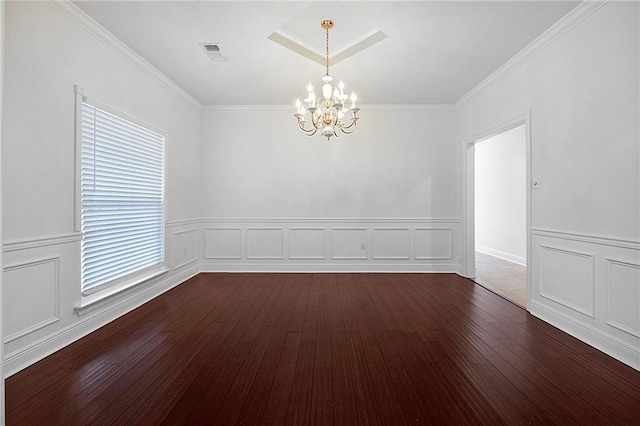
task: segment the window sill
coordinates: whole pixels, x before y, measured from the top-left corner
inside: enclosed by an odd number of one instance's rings
[[[91,310],[90,308],[103,301],[124,292],[129,289],[145,282],[169,272],[169,268],[164,268],[159,270],[155,270],[127,281],[87,296],[82,296],[79,304],[74,307],[75,312],[79,317]]]

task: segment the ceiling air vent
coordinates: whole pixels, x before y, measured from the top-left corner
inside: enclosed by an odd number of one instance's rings
[[[226,62],[229,60],[225,56],[219,44],[217,43],[204,43],[200,43],[200,44],[207,54],[212,61],[217,62]]]

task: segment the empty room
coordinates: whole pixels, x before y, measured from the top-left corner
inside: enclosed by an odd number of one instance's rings
[[[514,424],[637,424],[640,419],[640,1],[90,1],[0,1],[1,292],[0,423],[12,425],[255,424],[293,425]]]

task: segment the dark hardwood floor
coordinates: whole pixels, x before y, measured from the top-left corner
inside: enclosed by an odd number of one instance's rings
[[[398,425],[405,424],[640,424],[640,373],[533,317],[521,309],[469,280],[450,274],[202,274],[6,380],[6,418],[9,425],[48,424],[73,425],[190,424],[292,424]]]

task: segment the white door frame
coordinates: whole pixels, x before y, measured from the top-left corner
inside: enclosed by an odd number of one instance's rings
[[[464,251],[463,255],[464,267],[463,276],[470,278],[475,278],[475,144],[521,125],[525,126],[526,145],[525,147],[526,155],[526,269],[527,297],[527,310],[529,310],[532,298],[531,237],[531,213],[532,207],[531,192],[532,188],[531,169],[531,110],[527,111],[488,129],[464,141],[463,154],[463,221]]]
[[[3,300],[2,294],[3,290],[2,270],[0,268],[0,424],[5,425],[5,401],[4,378],[4,344],[3,317],[4,313],[2,308]],[[4,77],[4,51],[5,11],[5,0],[0,0],[0,154],[2,149],[2,121],[3,113],[2,109]],[[0,200],[0,244],[2,241],[2,230],[1,228],[2,204]],[[2,252],[0,249],[0,265],[3,265]],[[1,181],[0,184],[1,189]]]

